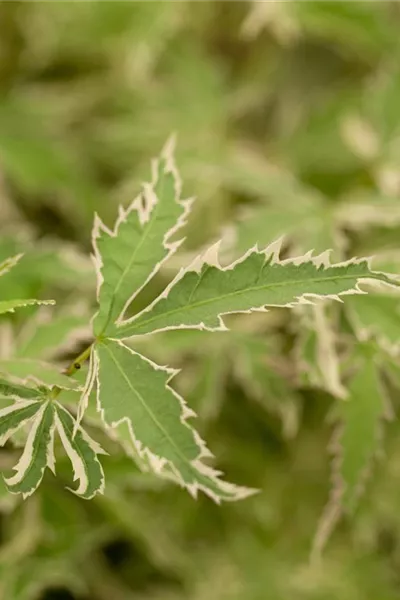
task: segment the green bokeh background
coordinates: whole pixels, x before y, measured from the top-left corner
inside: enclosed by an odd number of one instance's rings
[[[94,210],[111,226],[119,203],[129,204],[150,174],[149,164],[173,131],[177,134],[177,157],[186,196],[197,196],[184,248],[145,293],[151,298],[196,251],[222,237],[225,261],[257,243],[262,247],[286,233],[285,252],[292,253],[332,248],[335,258],[375,254],[400,273],[398,204],[400,197],[400,7],[399,2],[117,2],[0,2],[0,258],[23,250],[27,256],[1,286],[1,297],[55,297],[59,303],[52,316],[79,310],[88,321],[94,305],[94,281],[89,258],[91,228]],[[171,335],[145,342],[147,353],[165,364],[184,369],[173,382],[199,414],[197,425],[229,480],[262,490],[258,495],[236,504],[217,506],[203,496],[195,501],[185,491],[141,473],[117,451],[104,461],[108,483],[105,496],[87,503],[64,491],[63,467],[61,480],[48,476],[38,493],[24,503],[2,499],[0,525],[0,580],[15,570],[18,582],[11,594],[4,592],[4,600],[378,600],[393,600],[400,596],[400,451],[396,421],[386,426],[385,459],[378,464],[355,516],[340,523],[319,562],[310,562],[311,544],[330,491],[328,443],[333,429],[326,418],[334,399],[322,386],[298,380],[293,350],[301,316],[284,310],[230,320],[234,333]],[[0,321],[0,352],[24,354],[23,341],[30,310]],[[355,224],[339,227],[332,215],[340,205],[344,217],[358,198],[381,208],[379,220],[368,221],[366,212]],[[255,387],[242,371],[247,351],[261,343],[261,361]],[[65,365],[85,342],[85,333],[74,345],[51,357]],[[0,453],[1,469],[6,470],[15,451],[11,446]]]

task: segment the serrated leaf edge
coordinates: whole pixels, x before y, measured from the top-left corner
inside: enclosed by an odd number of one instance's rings
[[[78,452],[74,449],[69,440],[61,420],[58,415],[58,411],[66,412],[73,420],[72,414],[56,401],[54,419],[56,428],[66,453],[70,460],[72,465],[74,477],[74,481],[79,481],[79,487],[75,490],[68,487],[67,489],[76,495],[82,497],[86,492],[88,488],[89,482],[84,465],[84,461],[80,457]],[[100,454],[107,455],[100,445],[88,435],[84,429],[77,427],[84,440],[96,455]],[[104,471],[100,462],[96,458],[102,474],[102,482],[100,488],[93,494],[89,497],[85,497],[85,499],[91,499],[98,493],[104,493],[105,485]]]
[[[345,489],[346,484],[341,474],[341,469],[343,454],[343,447],[341,444],[341,439],[345,425],[340,420],[334,428],[331,439],[328,446],[328,453],[332,456],[331,465],[331,490],[329,499],[321,516],[319,521],[312,545],[311,560],[316,561],[320,560],[324,548],[333,531],[341,518],[347,512],[342,505],[341,502]],[[359,499],[371,474],[373,462],[383,454],[383,425],[384,421],[391,421],[394,417],[393,411],[387,393],[381,381],[380,383],[380,389],[383,400],[384,408],[376,428],[376,450],[371,454],[365,467],[361,472],[355,493],[356,498]],[[375,367],[378,371],[378,364],[374,359]],[[339,400],[344,402],[351,401],[346,399]]]
[[[38,401],[34,400],[26,400],[18,398],[15,398],[16,402],[15,403],[0,410],[0,419],[14,412],[17,412],[22,409],[32,405],[37,404],[39,410],[42,403]],[[17,426],[10,429],[2,435],[0,437],[0,446],[3,446],[14,433],[21,428],[21,427],[32,419],[36,418],[37,415],[32,415],[20,422]]]
[[[400,338],[397,343],[392,341],[389,339],[379,331],[379,327],[367,326],[363,325],[360,320],[357,311],[352,307],[347,306],[346,311],[354,333],[358,341],[365,342],[375,339],[378,344],[382,349],[386,353],[393,358],[398,358],[400,351]],[[397,308],[397,313],[400,313],[400,297],[399,299],[399,305]]]
[[[204,464],[201,459],[214,457],[197,431],[187,422],[188,418],[197,416],[195,412],[188,406],[183,398],[168,384],[179,371],[165,366],[160,366],[141,354],[126,346],[121,340],[109,338],[109,340],[119,345],[132,354],[136,355],[151,365],[154,369],[163,371],[169,375],[166,387],[179,402],[181,409],[180,422],[191,430],[196,444],[199,449],[199,455],[192,461],[188,461],[196,472],[213,480],[222,492],[232,494],[230,501],[242,499],[254,494],[258,491],[250,488],[240,487],[224,481],[219,478],[223,473]],[[102,420],[108,428],[116,428],[123,423],[127,424],[133,446],[141,459],[147,459],[153,471],[158,475],[168,479],[172,479],[184,488],[186,488],[193,497],[197,498],[199,490],[203,492],[218,504],[221,502],[221,498],[215,494],[207,487],[197,482],[189,484],[184,481],[179,471],[172,462],[151,452],[135,435],[131,421],[126,417],[114,422],[108,423],[105,419],[100,400],[100,390],[101,384],[98,370],[96,375],[97,385],[97,410],[100,414]],[[170,469],[171,473],[166,472],[166,468]]]
[[[92,243],[94,251],[92,258],[97,277],[97,289],[96,294],[98,303],[100,299],[100,290],[104,279],[102,273],[103,261],[97,244],[97,240],[102,232],[111,237],[117,237],[120,225],[125,222],[133,211],[137,212],[140,224],[144,225],[150,220],[154,208],[160,201],[154,192],[158,179],[158,174],[160,158],[165,160],[164,174],[172,173],[175,183],[175,202],[182,207],[183,211],[174,226],[165,233],[163,241],[164,248],[168,251],[166,256],[160,261],[154,265],[153,269],[143,284],[132,293],[125,303],[121,312],[118,316],[116,322],[121,322],[127,309],[134,299],[160,269],[165,262],[172,256],[183,242],[184,238],[174,242],[169,242],[170,238],[185,225],[193,204],[194,198],[182,200],[181,196],[182,182],[175,164],[173,155],[175,147],[175,139],[172,135],[161,151],[161,156],[152,160],[152,177],[150,183],[143,183],[141,192],[126,209],[119,205],[118,217],[112,230],[107,227],[95,212],[92,234]],[[97,313],[93,316],[92,323],[94,323]]]
[[[20,253],[16,255],[8,258],[7,258],[0,263],[0,276],[4,275],[10,271],[19,261],[23,256],[23,255],[24,254]]]
[[[372,257],[357,258],[355,257],[348,260],[331,264],[329,256],[332,250],[327,250],[313,257],[313,250],[297,257],[280,260],[279,256],[284,238],[281,237],[263,250],[259,250],[257,244],[248,250],[244,255],[225,267],[221,267],[218,256],[221,240],[207,249],[205,253],[196,257],[189,266],[181,269],[177,275],[157,298],[139,313],[127,320],[116,322],[117,329],[129,326],[145,314],[151,311],[154,306],[167,297],[174,286],[189,272],[195,272],[199,274],[204,266],[212,266],[217,268],[222,272],[233,270],[237,265],[243,263],[252,253],[264,254],[266,259],[273,265],[286,265],[291,264],[297,266],[306,263],[311,263],[317,268],[322,266],[326,269],[333,267],[344,267],[356,264],[366,263],[370,272],[370,277],[360,277],[354,287],[337,294],[328,294],[324,295],[307,292],[297,297],[296,301],[278,305],[272,304],[266,304],[262,306],[240,311],[227,311],[218,315],[219,326],[215,327],[208,327],[203,322],[197,325],[186,325],[161,327],[140,335],[149,335],[156,332],[181,329],[190,329],[205,330],[213,332],[229,330],[222,317],[231,314],[249,314],[253,312],[268,312],[268,307],[283,307],[292,308],[301,304],[313,305],[317,299],[333,300],[343,302],[341,296],[368,293],[359,287],[359,282],[372,282],[376,285],[382,284],[374,276],[385,281],[384,285],[396,288],[400,287],[400,281],[386,274],[371,269],[371,263]],[[127,339],[135,337],[134,333],[125,335],[122,339]]]
[[[8,478],[3,477],[7,487],[14,486],[23,481],[27,468],[29,467],[33,451],[33,447],[37,432],[43,418],[45,412],[51,403],[49,401],[44,403],[32,420],[32,425],[27,437],[26,443],[20,459],[13,469],[16,473]],[[28,492],[22,493],[23,500],[34,493],[42,481],[45,470],[47,467],[55,474],[54,436],[55,428],[54,418],[50,430],[50,438],[46,452],[46,463],[41,472],[41,476],[35,485]],[[19,494],[20,492],[9,489],[10,493]]]
[[[14,303],[14,305],[7,309],[3,310],[1,307],[1,301],[0,304],[0,314],[14,313],[16,309],[28,306],[39,305],[55,305],[55,300],[49,300],[27,299],[19,299],[17,300],[12,300],[8,301]]]

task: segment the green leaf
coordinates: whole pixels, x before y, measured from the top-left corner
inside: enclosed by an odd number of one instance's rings
[[[15,256],[8,258],[4,260],[0,263],[0,276],[1,276],[9,272],[19,261],[22,257],[24,255],[20,254],[15,255]]]
[[[98,275],[98,291],[99,311],[94,320],[94,330],[96,335],[107,334],[109,324],[122,317],[126,309],[136,295],[159,269],[163,262],[176,251],[182,241],[172,243],[171,239],[177,230],[185,224],[191,201],[181,201],[180,196],[181,184],[173,162],[172,149],[169,144],[163,152],[161,159],[153,163],[153,179],[151,184],[145,184],[142,192],[133,202],[127,210],[120,208],[120,214],[113,231],[108,230],[96,215],[93,238]]]
[[[5,379],[0,378],[0,397],[10,397],[16,399],[37,399],[43,395],[43,391],[38,389],[17,384],[10,382]]]
[[[55,421],[58,432],[66,452],[72,463],[74,474],[74,480],[79,480],[79,485],[77,489],[72,491],[79,496],[86,499],[91,499],[98,493],[104,493],[104,475],[102,467],[97,457],[98,454],[106,454],[102,448],[79,426],[74,434],[75,421],[70,413],[62,406],[59,403],[55,403]]]
[[[87,409],[89,401],[90,396],[94,388],[95,383],[97,374],[98,366],[97,356],[95,352],[94,346],[93,345],[90,352],[89,361],[89,367],[88,372],[86,376],[85,382],[79,402],[77,412],[77,418],[75,427],[77,428],[83,417]],[[80,377],[82,373],[78,373],[78,377]]]
[[[313,306],[300,306],[295,309],[295,326],[297,334],[297,340],[295,350],[295,355],[300,383],[305,386],[323,389],[338,398],[346,397],[346,391],[341,381],[340,364],[337,348],[337,334],[334,326],[338,320],[337,306],[317,303]],[[356,296],[346,298],[346,303],[352,299]],[[356,297],[366,297],[364,294]]]
[[[339,435],[340,453],[340,462],[339,473],[343,483],[343,493],[341,501],[342,505],[346,511],[353,512],[364,482],[364,478],[371,459],[375,456],[380,446],[379,433],[382,417],[388,414],[387,401],[383,392],[376,365],[373,360],[366,360],[349,385],[349,397],[339,405],[338,414],[342,422],[342,430]]]
[[[347,53],[353,53],[357,56],[373,56],[396,46],[395,22],[389,16],[388,12],[376,11],[374,4],[342,1],[336,2],[310,3],[309,2],[290,5],[299,25],[307,35],[313,34],[325,40],[333,42],[338,48],[343,47]]]
[[[364,340],[374,336],[384,349],[391,350],[399,347],[400,341],[400,299],[398,295],[394,295],[368,294],[368,295],[351,298],[349,303],[346,307],[346,311],[359,339]]]
[[[0,476],[0,513],[8,513],[12,511],[18,501],[18,499],[16,496],[9,493],[3,478]],[[1,567],[0,572],[1,574]],[[1,587],[0,590],[1,593]],[[1,566],[1,561],[0,564]]]
[[[42,403],[34,401],[22,400],[0,410],[0,446],[4,445],[7,440],[23,425],[28,421],[34,417],[37,412],[41,409]]]
[[[334,487],[332,491],[331,498],[322,517],[314,544],[315,551],[319,552],[322,548],[334,527],[343,513],[353,513],[370,472],[371,460],[380,452],[382,423],[384,418],[391,418],[392,414],[390,405],[383,390],[379,374],[379,367],[373,348],[366,346],[359,348],[358,358],[360,362],[358,369],[349,384],[347,398],[339,401],[335,405],[333,415],[339,423],[333,437],[331,448],[334,456],[333,465],[333,475]]]
[[[343,228],[352,229],[356,231],[361,231],[371,227],[381,225],[385,227],[398,227],[400,220],[400,205],[398,201],[398,197],[392,197],[364,192],[355,193],[352,191],[351,195],[342,199],[335,207],[335,214],[338,225]]]
[[[47,300],[25,299],[20,299],[18,300],[0,301],[0,314],[2,314],[10,312],[14,312],[16,308],[35,305],[54,305],[56,301],[52,300]]]
[[[86,338],[90,337],[90,332],[88,324],[90,319],[87,314],[83,314],[63,313],[54,315],[47,309],[43,309],[37,313],[36,318],[30,320],[17,339],[17,348],[14,355],[19,358],[32,357],[47,360],[57,353],[58,355],[64,351],[72,349],[83,336]]]
[[[81,389],[81,384],[72,377],[68,377],[60,373],[56,367],[49,363],[44,362],[31,359],[11,359],[7,360],[0,360],[0,374],[12,377],[20,381],[37,383],[49,387],[56,386],[65,389]]]
[[[211,455],[204,443],[186,420],[195,414],[187,407],[184,401],[168,384],[175,371],[157,365],[118,341],[108,340],[98,344],[96,348],[99,364],[98,381],[98,407],[106,424],[115,428],[124,423],[128,424],[132,443],[139,455],[148,458],[153,469],[156,473],[172,476],[195,497],[199,488],[217,502],[221,500],[233,500],[248,495],[251,491],[220,481],[218,473],[203,463],[201,459]]]
[[[203,421],[214,420],[220,413],[226,395],[225,386],[227,381],[229,370],[229,359],[226,353],[224,355],[218,347],[216,352],[210,347],[207,353],[201,356],[197,374],[196,373],[195,383],[189,393],[188,397],[191,405],[195,406],[199,416]],[[193,375],[189,371],[188,378],[193,379]]]
[[[54,408],[50,401],[42,404],[40,409],[33,420],[31,428],[29,432],[24,450],[18,463],[14,468],[16,472],[12,477],[5,478],[5,482],[10,492],[15,493],[22,493],[24,499],[29,496],[37,489],[43,478],[45,469],[48,467],[54,472],[55,467],[53,443],[54,441]]]
[[[217,264],[204,261],[199,264],[195,262],[189,270],[183,270],[177,277],[155,301],[138,315],[116,327],[111,337],[122,339],[168,329],[191,328],[207,329],[214,331],[226,329],[222,318],[224,314],[262,310],[269,306],[293,306],[300,303],[309,303],[317,297],[326,297],[336,299],[345,294],[363,293],[358,286],[361,281],[365,279],[381,281],[396,286],[396,281],[383,274],[371,270],[367,259],[356,259],[331,265],[326,252],[313,258],[310,252],[296,259],[279,260],[280,241],[262,251],[252,250],[243,257],[228,267],[222,268]]]
[[[383,417],[392,414],[379,377],[378,367],[374,356],[368,356],[349,384],[349,397],[337,405],[337,414],[343,424],[338,433],[340,463],[338,472],[343,485],[341,504],[346,511],[353,511],[363,486],[365,476],[371,460],[376,454],[380,446],[380,439],[379,434]]]
[[[283,235],[291,242],[295,242],[297,250],[313,249],[316,253],[324,251],[329,247],[335,248],[340,241],[335,230],[334,212],[331,205],[323,195],[314,188],[303,184],[288,172],[271,164],[256,153],[240,147],[231,156],[225,167],[224,181],[226,185],[243,194],[259,196],[263,201],[262,203],[245,207],[239,211],[237,223],[228,230],[227,240],[237,254],[234,256],[240,256],[257,242],[259,248],[264,248],[272,241]]]
[[[23,260],[18,263],[18,267],[7,274],[7,286],[2,288],[0,296],[2,300],[11,300],[15,298],[36,298],[46,290],[55,288],[68,293],[73,289],[77,291],[88,290],[92,291],[95,283],[95,275],[92,262],[87,255],[79,251],[73,246],[67,246],[60,241],[39,240],[20,242],[17,237],[9,234],[8,237],[2,236],[0,240],[0,260],[11,254],[16,254],[22,250],[26,251]]]
[[[272,361],[273,355],[264,340],[250,335],[239,335],[232,353],[234,367],[234,373],[243,386],[244,391],[255,399],[269,412],[278,416],[282,423],[282,429],[285,437],[292,437],[297,433],[299,421],[299,411],[300,401],[295,392],[290,385],[290,381],[279,372],[277,359],[275,365]]]
[[[295,242],[297,248],[303,251],[307,248],[311,248],[316,252],[321,252],[328,247],[336,249],[337,245],[334,219],[329,206],[322,203],[319,198],[308,203],[292,199],[286,201],[296,202],[292,210],[288,211],[283,199],[279,197],[280,205],[269,205],[254,208],[252,212],[246,211],[232,231],[232,236],[235,250],[243,254],[256,240],[259,247],[264,247],[272,239],[276,239],[283,235]]]

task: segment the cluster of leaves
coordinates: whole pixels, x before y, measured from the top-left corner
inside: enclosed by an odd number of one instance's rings
[[[343,262],[354,256],[376,255],[373,266],[380,271],[399,273],[398,84],[398,8],[395,3],[308,2],[180,3],[79,3],[74,6],[8,3],[1,4],[2,55],[7,58],[0,82],[7,93],[0,100],[0,164],[6,179],[0,183],[0,261],[23,252],[24,258],[1,281],[0,300],[56,298],[57,307],[25,308],[0,318],[1,406],[10,422],[33,412],[7,442],[0,458],[6,480],[21,456],[40,416],[47,412],[57,463],[57,479],[45,472],[38,492],[24,502],[1,487],[2,543],[0,547],[1,595],[13,599],[38,598],[43,587],[63,585],[77,596],[131,598],[131,589],[147,598],[203,598],[212,587],[215,598],[257,599],[268,589],[271,598],[397,597],[397,547],[400,531],[397,506],[398,422],[392,418],[398,407],[398,293],[387,286],[366,295],[345,295],[343,304],[318,302],[248,314],[221,315],[229,332],[200,331],[191,327],[221,328],[220,313],[294,301],[280,296],[249,297],[249,304],[210,303],[209,291],[234,285],[233,272],[250,277],[266,254],[258,251],[241,260],[255,242],[260,250],[285,234],[280,260],[275,245],[269,251],[286,276],[292,267],[289,258],[314,250],[309,262],[330,247],[332,260]],[[166,235],[189,207],[169,196],[171,213],[151,245],[118,287],[118,298],[112,298],[127,246],[133,250],[147,210],[152,223],[167,196],[148,184],[136,206],[120,215],[118,233],[97,223],[97,249],[101,267],[98,314],[90,328],[95,277],[86,255],[90,223],[94,209],[110,224],[117,200],[125,205],[147,173],[147,160],[172,130],[179,131],[178,158],[188,192],[199,197],[180,235],[187,238],[174,255],[174,239]],[[233,479],[263,492],[218,510],[200,496],[196,504],[168,483],[170,479],[218,498],[227,487],[209,466],[205,482],[201,438],[179,419],[189,414],[180,397],[201,417],[192,422],[216,453],[215,463]],[[190,474],[147,417],[165,403],[176,408],[162,419],[181,433]],[[71,485],[70,461],[79,479],[78,492],[89,495],[102,487],[102,478],[89,434],[110,453],[99,458],[106,477],[105,492],[84,503],[62,488]],[[324,513],[313,544],[317,556],[342,513],[354,515],[336,533],[322,563],[304,566],[319,513]],[[128,398],[146,375],[159,380],[142,413]],[[98,549],[112,548],[116,537],[123,540],[125,565],[111,568]],[[71,450],[59,413],[73,420],[71,443],[88,452],[83,462]],[[91,345],[91,363],[61,374],[71,360]],[[115,360],[132,374],[123,389],[115,388]],[[203,243],[211,244],[228,225],[219,254],[198,250]],[[329,464],[326,448],[332,438],[333,489],[327,508]],[[213,310],[186,311],[191,292]],[[132,426],[110,403],[123,398]],[[42,476],[39,463],[29,474],[33,488]],[[367,478],[384,443],[386,457]],[[81,243],[81,251],[72,250],[60,237]],[[183,368],[170,382],[171,371],[153,364]],[[303,283],[296,292],[324,293]],[[175,316],[191,329],[174,331]],[[96,387],[96,376],[104,385],[102,399]],[[280,275],[267,264],[265,276]],[[175,278],[177,268],[193,262]],[[23,476],[16,489],[31,482]],[[368,492],[358,501],[368,480]]]
[[[364,280],[376,281],[395,288],[397,281],[384,273],[371,270],[367,259],[355,259],[331,265],[327,252],[313,257],[312,252],[293,259],[280,259],[280,241],[260,251],[256,246],[236,261],[224,268],[219,265],[216,245],[212,247],[180,272],[154,301],[130,319],[125,316],[134,299],[182,242],[170,240],[185,223],[192,201],[181,199],[181,184],[173,159],[172,146],[169,142],[159,159],[153,162],[153,178],[126,210],[121,208],[114,229],[110,231],[96,215],[93,234],[94,258],[98,280],[97,295],[99,309],[93,319],[93,333],[96,339],[64,375],[52,376],[52,368],[29,361],[3,361],[0,368],[9,375],[20,379],[17,385],[5,380],[0,384],[1,395],[15,401],[1,410],[0,421],[2,445],[23,426],[30,425],[25,446],[13,476],[5,480],[10,492],[21,492],[25,498],[33,493],[42,480],[46,468],[55,469],[54,434],[56,429],[73,466],[75,479],[80,481],[75,493],[89,499],[104,488],[103,470],[96,456],[104,451],[80,428],[92,391],[96,387],[96,404],[105,428],[118,437],[119,427],[124,429],[133,453],[156,473],[175,479],[195,496],[200,489],[217,501],[240,499],[250,494],[251,490],[224,483],[203,459],[212,455],[187,419],[195,414],[169,384],[174,371],[156,364],[125,344],[125,340],[167,330],[197,329],[215,332],[226,329],[223,317],[228,314],[266,311],[267,306],[292,307],[325,298],[339,300],[342,295],[363,293],[358,284]],[[64,389],[79,390],[79,383],[71,376],[89,355],[89,368],[79,404],[76,420],[56,399]],[[360,464],[350,467],[350,477],[345,477],[347,495],[351,497],[358,483],[349,479],[364,467],[365,453],[357,444]],[[5,302],[4,311],[37,301],[33,300]],[[351,419],[359,420],[358,406],[356,413],[347,415],[344,420],[351,430]],[[380,406],[372,415],[372,427],[366,428],[371,438]],[[3,263],[3,272],[9,270],[17,260],[11,259]],[[345,473],[347,461],[344,456],[340,467]],[[46,388],[45,373],[52,384]],[[319,352],[323,361],[328,349]],[[27,374],[21,382],[21,367]],[[23,386],[23,382],[37,384],[33,387]],[[370,444],[368,437],[365,441],[368,452]]]

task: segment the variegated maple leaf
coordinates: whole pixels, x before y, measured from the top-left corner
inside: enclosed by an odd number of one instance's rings
[[[55,473],[54,439],[57,432],[73,467],[74,479],[79,481],[79,487],[73,492],[84,498],[91,498],[97,493],[102,492],[104,487],[104,478],[102,468],[97,456],[104,452],[98,444],[92,440],[82,428],[78,427],[74,437],[75,420],[63,406],[53,399],[50,388],[30,386],[0,379],[0,399],[2,403],[12,400],[12,404],[7,404],[0,409],[0,446],[4,445],[13,435],[23,428],[29,428],[20,459],[14,469],[15,473],[9,477],[3,478],[10,493],[21,494],[25,498],[31,495],[40,484],[47,468]]]
[[[54,304],[53,300],[20,299],[19,299],[15,300],[0,301],[0,315],[9,312],[14,312],[15,308],[40,304]],[[12,268],[16,266],[20,259],[22,258],[22,253],[13,257],[7,259],[0,263],[0,276],[4,275],[9,272]]]
[[[331,414],[336,424],[330,448],[333,456],[332,471],[333,486],[330,499],[321,518],[314,542],[313,552],[315,556],[319,555],[340,518],[344,514],[353,514],[370,473],[372,460],[381,453],[383,423],[394,416],[382,379],[381,369],[382,357],[376,352],[377,348],[374,344],[358,344],[352,357],[356,369],[348,384],[348,395],[336,403]]]
[[[121,444],[140,465],[183,486],[195,497],[200,490],[216,501],[239,499],[251,494],[253,490],[228,483],[206,461],[213,456],[189,421],[195,415],[171,384],[175,370],[157,364],[125,344],[126,339],[174,329],[196,329],[214,332],[226,329],[225,314],[263,312],[272,307],[293,307],[300,304],[314,304],[317,299],[342,300],[346,295],[363,294],[360,284],[367,281],[394,287],[400,285],[395,277],[371,269],[369,260],[362,258],[331,264],[328,251],[315,256],[311,251],[300,257],[282,259],[280,255],[281,241],[275,242],[262,250],[255,246],[230,265],[221,268],[218,257],[218,245],[213,246],[179,274],[150,305],[129,319],[125,315],[132,301],[180,246],[182,240],[175,241],[174,235],[185,225],[192,202],[181,198],[181,184],[173,159],[173,143],[169,142],[158,160],[153,162],[152,179],[127,209],[120,209],[114,230],[107,229],[96,215],[93,234],[94,256],[98,280],[97,297],[99,306],[92,325],[95,340],[78,361],[91,357],[85,384],[72,376],[75,367],[62,374],[46,363],[32,359],[11,358],[0,362],[0,397],[7,402],[0,412],[0,433],[4,442],[23,427],[29,428],[24,449],[13,476],[5,480],[10,490],[28,496],[38,486],[47,467],[54,469],[53,443],[56,431],[72,463],[75,479],[80,482],[74,492],[88,499],[104,489],[103,471],[97,457],[103,450],[80,427],[91,397],[95,397],[97,411],[110,437],[121,440]],[[76,420],[57,399],[62,390],[76,391],[80,389],[82,393]],[[239,372],[247,379],[262,365],[253,351],[244,355],[247,367]],[[339,381],[336,371],[330,370],[329,385],[337,390]],[[0,266],[4,272],[15,264],[17,257]]]
[[[293,259],[280,259],[280,240],[262,250],[254,247],[229,266],[222,268],[218,260],[218,245],[214,246],[177,275],[158,298],[138,314],[126,320],[125,313],[132,300],[157,272],[162,264],[176,251],[180,242],[172,242],[172,237],[185,223],[191,203],[181,199],[181,185],[172,156],[173,146],[169,143],[159,159],[153,163],[153,179],[126,211],[121,209],[114,231],[108,230],[96,216],[94,228],[94,251],[98,277],[98,296],[99,308],[93,323],[95,341],[91,348],[89,369],[78,412],[77,424],[83,418],[92,390],[97,387],[97,408],[107,428],[129,440],[134,454],[142,459],[158,474],[172,478],[195,495],[201,490],[217,501],[244,497],[253,491],[226,483],[204,460],[212,455],[188,420],[195,415],[170,385],[175,371],[156,364],[126,345],[124,340],[161,331],[184,328],[217,331],[225,329],[224,315],[231,313],[265,311],[270,307],[313,303],[316,298],[340,299],[347,294],[361,294],[360,282],[371,280],[394,286],[398,282],[386,274],[372,271],[368,259],[355,259],[331,265],[327,251],[315,257],[311,252]]]

